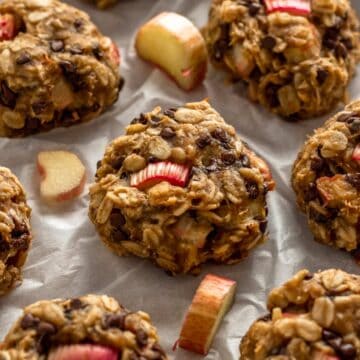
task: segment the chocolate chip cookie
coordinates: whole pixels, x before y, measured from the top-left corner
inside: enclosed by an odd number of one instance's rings
[[[250,250],[265,240],[267,222],[266,193],[275,187],[270,172],[265,162],[251,151],[237,136],[234,128],[226,123],[208,102],[204,101],[164,110],[159,107],[134,119],[126,130],[126,135],[118,137],[107,148],[96,174],[96,181],[90,188],[90,217],[105,244],[120,255],[132,254],[149,259],[171,273],[198,272],[200,264],[209,261],[232,264],[247,256]]]
[[[304,360],[308,359],[317,360],[354,360],[360,358],[359,324],[360,318],[360,277],[335,269],[331,269],[313,274],[306,270],[300,271],[290,280],[283,285],[271,291],[268,297],[268,306],[269,314],[259,319],[252,325],[242,341],[240,348],[242,360],[285,359]]]
[[[25,262],[32,238],[30,224],[30,220],[31,208],[27,205],[25,192],[17,177],[8,169],[4,167],[0,167],[0,295],[2,295],[18,284],[21,280],[21,269]]]
[[[360,58],[360,41],[359,22],[349,0],[220,0],[213,0],[210,10],[208,23],[204,32],[211,60],[214,64],[228,71],[234,78],[244,80],[248,87],[248,95],[253,101],[258,102],[273,112],[291,120],[316,116],[327,112],[340,102],[347,101],[347,87],[354,74],[356,65]]]
[[[138,359],[167,360],[166,355],[158,343],[158,336],[155,328],[151,323],[149,315],[141,311],[131,312],[118,303],[115,299],[104,295],[89,295],[78,298],[62,300],[62,299],[40,301],[26,307],[23,314],[11,329],[0,346],[0,359],[13,360],[24,359],[35,360],[39,359],[60,360],[87,359],[110,360],[134,360]]]
[[[342,111],[327,121],[323,127],[316,130],[314,134],[310,137],[299,154],[293,168],[292,177],[292,185],[297,197],[297,202],[301,210],[307,215],[309,226],[317,241],[348,251],[355,251],[360,244],[360,100],[350,104]]]
[[[102,35],[86,13],[57,0],[7,0],[0,3],[0,136],[13,137],[23,136],[51,129],[55,127],[72,125],[87,121],[99,115],[117,100],[122,81],[119,72],[119,63],[120,59],[118,49],[111,39]]]

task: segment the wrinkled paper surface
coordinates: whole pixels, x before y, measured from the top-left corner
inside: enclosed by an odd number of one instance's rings
[[[224,320],[206,359],[219,359],[230,360],[239,358],[239,342],[251,323],[265,312],[266,296],[270,289],[280,284],[302,268],[308,268],[312,271],[334,267],[360,274],[360,269],[347,254],[314,242],[307,226],[305,217],[296,208],[294,195],[289,181],[292,164],[300,147],[308,135],[325,121],[326,117],[297,123],[290,123],[280,119],[247,100],[239,86],[226,84],[225,75],[211,68],[203,85],[189,93],[180,90],[166,75],[137,58],[134,49],[134,37],[137,28],[149,18],[165,10],[175,11],[187,16],[199,27],[205,25],[210,0],[121,0],[118,5],[106,11],[99,11],[88,3],[73,0],[68,2],[87,11],[105,34],[111,36],[121,48],[122,58],[121,70],[126,82],[118,102],[109,112],[90,123],[65,129],[60,129],[23,139],[0,140],[0,164],[12,169],[24,185],[32,210],[33,244],[25,267],[23,284],[0,300],[0,339],[4,337],[25,306],[38,300],[63,297],[74,297],[89,293],[107,294],[115,297],[128,308],[134,310],[141,309],[151,314],[152,320],[158,329],[162,344],[171,359],[182,360],[203,358],[180,349],[174,353],[171,348],[178,336],[182,322],[195,290],[204,275],[209,272],[228,277],[238,282],[235,304]],[[186,276],[170,277],[147,261],[137,258],[120,258],[107,249],[99,239],[87,215],[88,201],[87,189],[93,180],[97,161],[102,157],[106,144],[115,137],[122,134],[126,125],[141,112],[149,111],[157,105],[169,107],[207,98],[228,122],[234,126],[246,142],[270,164],[277,184],[276,191],[268,195],[270,241],[254,250],[248,259],[234,266],[204,265],[200,277]],[[87,187],[80,198],[62,207],[51,207],[42,202],[39,195],[39,180],[36,171],[36,155],[40,150],[65,149],[77,153],[87,166]],[[352,82],[350,89],[352,100],[360,95],[360,77]],[[360,4],[354,0],[353,3],[360,13]]]

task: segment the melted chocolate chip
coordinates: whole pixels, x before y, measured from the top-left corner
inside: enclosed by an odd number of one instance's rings
[[[112,226],[118,228],[124,225],[125,225],[126,221],[125,218],[119,209],[114,209],[111,215],[110,216],[110,222]]]
[[[256,183],[247,181],[249,182],[244,183],[247,190],[248,196],[251,199],[255,199],[259,196],[259,192],[258,185]]]
[[[317,74],[317,81],[319,85],[323,85],[327,78],[328,78],[329,72],[327,70],[323,69],[318,69]]]
[[[76,298],[72,299],[71,298],[70,304],[70,308],[73,310],[78,310],[82,308],[83,308],[84,305],[80,299]]]
[[[125,329],[125,324],[126,316],[128,316],[124,313],[120,314],[106,314],[103,320],[103,328],[106,329],[113,328],[117,328],[123,330]]]
[[[275,47],[276,43],[276,39],[273,37],[269,35],[268,35],[261,39],[261,47],[266,49],[271,50]]]
[[[169,109],[165,111],[164,110],[164,115],[165,115],[173,119],[175,118],[175,111],[176,113],[177,109],[171,109],[173,108]]]
[[[136,331],[136,339],[139,346],[143,347],[147,345],[148,341],[148,336],[146,332],[142,329],[141,328]]]
[[[323,158],[317,157],[315,157],[311,159],[310,168],[311,170],[316,172],[317,173],[321,171],[324,167],[325,164],[325,160]]]
[[[43,321],[39,323],[37,327],[37,332],[40,336],[51,335],[55,333],[56,331],[56,329],[54,325],[50,323]]]
[[[212,140],[210,136],[211,135],[205,134],[201,134],[197,140],[196,141],[196,145],[201,149],[205,148],[206,146],[210,144]]]
[[[250,16],[254,16],[258,14],[259,10],[261,9],[261,5],[259,4],[253,3],[251,2],[248,7],[249,12]]]
[[[6,81],[1,81],[0,86],[0,103],[3,105],[12,109],[14,109],[16,105],[17,95],[17,94],[10,89],[7,84]]]
[[[116,242],[120,242],[125,240],[128,239],[128,235],[125,232],[118,228],[116,228],[112,233],[112,240]]]
[[[116,154],[113,155],[115,156],[111,158],[111,162],[110,163],[112,167],[116,170],[119,170],[121,167],[125,158],[124,156]]]
[[[229,139],[227,134],[225,130],[221,128],[218,128],[211,132],[212,137],[219,141],[223,143],[225,143],[229,142]]]
[[[36,328],[40,321],[37,317],[35,317],[31,314],[26,314],[22,319],[20,324],[21,328],[25,330],[31,328]]]
[[[65,60],[59,62],[59,66],[60,66],[64,74],[64,75],[69,81],[72,85],[74,91],[78,91],[85,88],[86,86],[86,82],[82,77],[82,76],[77,73],[77,66],[73,62]]]
[[[236,157],[234,153],[230,152],[225,152],[221,154],[221,159],[224,164],[228,166],[234,164],[236,160]]]
[[[160,136],[164,138],[164,139],[168,139],[173,138],[176,134],[176,133],[173,129],[169,127],[166,127],[162,129],[160,133]]]
[[[345,180],[358,190],[360,190],[360,173],[356,173],[354,174],[349,174],[345,176]]]
[[[264,233],[265,233],[267,228],[268,222],[267,220],[263,220],[259,222],[259,227],[261,232]]]
[[[59,52],[63,50],[64,50],[64,42],[61,40],[54,40],[50,41],[50,46],[51,50],[55,52]]]
[[[32,58],[31,57],[27,52],[24,52],[20,54],[16,59],[16,63],[19,65],[23,65],[28,63],[31,62]]]

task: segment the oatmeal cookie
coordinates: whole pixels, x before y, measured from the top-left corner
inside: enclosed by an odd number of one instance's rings
[[[162,111],[159,107],[134,119],[127,128],[126,135],[115,139],[107,148],[96,174],[96,182],[90,188],[90,217],[104,242],[119,255],[134,254],[140,257],[148,258],[171,273],[197,272],[200,264],[209,260],[219,263],[235,263],[247,256],[250,250],[265,240],[267,222],[266,193],[275,187],[270,172],[264,161],[255,155],[237,136],[234,128],[226,123],[208,102],[204,101]]]
[[[310,137],[299,154],[293,168],[292,177],[292,185],[297,197],[297,202],[301,210],[306,213],[311,231],[317,241],[348,251],[356,250],[360,244],[360,100],[350,104],[342,111],[329,120]]]
[[[329,112],[337,103],[346,101],[348,85],[354,74],[356,65],[360,59],[360,41],[359,22],[349,0],[312,0],[310,5],[310,0],[239,0],[213,0],[210,10],[208,23],[204,32],[211,60],[215,65],[223,68],[230,72],[234,78],[244,80],[248,86],[248,95],[254,101],[258,102],[273,112],[292,120],[307,118]],[[308,13],[299,15],[299,8],[308,6]],[[287,7],[288,11],[281,11],[280,6]]]
[[[119,54],[117,46],[109,38],[102,35],[86,13],[57,0],[6,0],[0,3],[0,39],[0,77],[0,136],[14,137],[27,135],[61,126],[68,126],[87,121],[99,115],[117,100],[122,81],[119,72]]]
[[[126,360],[146,359],[157,360],[167,360],[166,355],[158,343],[158,336],[155,327],[151,324],[151,320],[148,314],[141,311],[131,312],[118,303],[115,299],[104,295],[89,295],[78,298],[65,300],[61,299],[40,301],[26,307],[23,314],[9,331],[0,347],[0,360],[69,360],[82,359],[115,360],[119,359]]]
[[[21,280],[21,269],[25,262],[32,238],[30,224],[30,218],[31,208],[27,205],[25,192],[22,186],[16,176],[12,174],[10,170],[0,166],[0,295],[2,295],[18,284]]]
[[[281,360],[289,359],[298,360],[351,360],[360,359],[360,341],[359,334],[360,312],[360,276],[352,275],[340,270],[331,269],[313,274],[306,270],[300,271],[290,280],[283,285],[271,291],[268,297],[268,306],[269,314],[257,320],[251,327],[242,340],[240,347],[241,359],[246,360],[276,359]]]

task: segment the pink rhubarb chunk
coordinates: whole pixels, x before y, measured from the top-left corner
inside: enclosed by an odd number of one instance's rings
[[[352,155],[352,159],[358,163],[360,166],[360,142],[355,148]]]
[[[267,13],[270,13],[278,11],[282,12],[286,12],[294,15],[305,16],[310,14],[311,12],[311,5],[310,0],[265,0],[266,10],[267,8]]]
[[[15,38],[16,34],[15,17],[11,14],[4,14],[0,15],[0,41],[9,40]]]
[[[118,353],[116,350],[106,347],[94,345],[86,344],[78,344],[80,345],[75,345],[61,346],[50,352],[47,360],[118,360]]]

